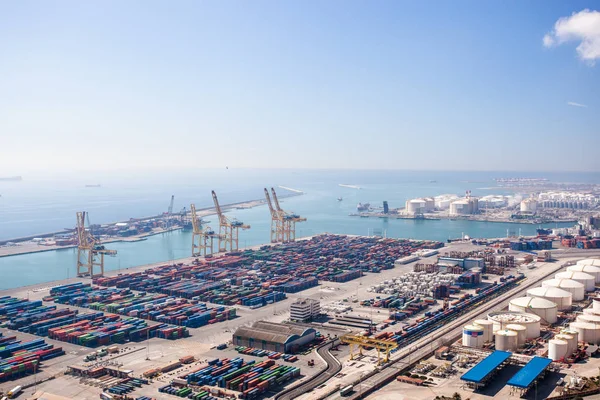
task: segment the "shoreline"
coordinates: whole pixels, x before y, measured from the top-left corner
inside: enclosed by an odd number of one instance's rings
[[[369,213],[355,213],[348,215],[352,217],[369,218],[384,218],[395,219],[418,220],[428,220],[432,221],[437,220],[464,221],[479,222],[502,223],[522,224],[533,225],[551,224],[560,223],[577,223],[578,219],[543,221],[545,222],[525,220],[503,219],[495,219],[477,218],[462,216],[455,216],[451,217],[447,215],[437,215],[425,216],[421,218],[395,214]]]
[[[45,246],[30,242],[35,238],[45,238],[54,236],[58,234],[71,233],[74,229],[70,231],[65,230],[39,235],[33,235],[14,239],[0,240],[0,258],[21,255],[75,248],[77,248],[77,245],[58,246],[57,245]],[[179,230],[183,229],[181,226],[167,230],[157,228],[151,232],[146,232],[141,234],[128,237],[115,237],[102,240],[103,244],[122,242],[137,242],[145,240],[149,237],[175,230]],[[265,199],[257,199],[240,202],[232,203],[220,206],[225,213],[236,209],[249,209],[267,204]],[[216,209],[214,207],[206,207],[197,209],[197,214],[200,218],[213,215],[216,215]],[[138,218],[132,218],[127,221],[114,222],[101,225],[113,225],[120,222],[143,221],[152,219],[163,218],[163,214],[158,216]],[[303,195],[303,192],[293,192],[278,196],[283,199]],[[7,246],[6,243],[20,243],[19,245],[13,246]],[[186,216],[190,214],[190,212],[186,212]]]

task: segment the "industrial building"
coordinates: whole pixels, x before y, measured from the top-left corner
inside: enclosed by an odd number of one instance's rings
[[[321,313],[320,301],[313,299],[298,299],[290,305],[290,319],[296,321],[300,321],[302,322],[311,320],[318,317]]]
[[[479,207],[478,198],[468,196],[465,198],[454,201],[450,204],[449,213],[451,215],[470,215],[478,213]]]
[[[461,380],[465,381],[470,386],[475,388],[475,389],[484,387],[491,379],[499,371],[507,364],[511,354],[510,352],[496,350],[487,357],[472,368],[463,375],[462,375]]]
[[[237,329],[233,335],[233,344],[237,346],[243,346],[280,352],[291,353],[297,351],[300,347],[308,344],[315,340],[316,336],[316,331],[312,328],[305,328],[284,324],[262,321],[258,321],[250,327],[241,327]]]

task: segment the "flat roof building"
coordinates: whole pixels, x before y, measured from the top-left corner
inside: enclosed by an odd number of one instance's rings
[[[290,319],[296,321],[309,321],[317,317],[321,314],[321,309],[319,300],[309,299],[298,299],[290,305]]]
[[[264,321],[258,321],[250,327],[241,327],[237,329],[233,335],[233,344],[237,346],[242,346],[287,353],[292,353],[297,351],[301,347],[315,340],[316,336],[316,331],[312,328],[306,328],[285,324],[276,323]]]
[[[502,369],[503,365],[510,357],[512,353],[505,351],[496,350],[464,374],[461,378],[461,380],[465,381],[471,386],[478,388],[484,387],[489,381],[495,373]]]

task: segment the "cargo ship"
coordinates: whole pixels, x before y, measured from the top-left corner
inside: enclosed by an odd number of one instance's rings
[[[357,207],[357,211],[368,211],[370,207],[370,203],[358,203]]]
[[[84,186],[87,188],[98,188],[102,186],[99,184],[88,184]]]

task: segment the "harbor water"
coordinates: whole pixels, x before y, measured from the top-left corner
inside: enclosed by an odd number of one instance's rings
[[[515,194],[495,186],[494,178],[516,176],[545,177],[553,181],[586,182],[600,181],[597,174],[574,174],[570,176],[551,176],[547,174],[499,173],[424,172],[402,171],[228,170],[224,169],[191,173],[162,173],[121,176],[71,177],[63,180],[25,177],[23,182],[5,182],[0,187],[0,240],[74,227],[76,211],[84,210],[90,212],[90,222],[99,224],[159,214],[166,211],[171,195],[175,195],[175,212],[194,202],[197,208],[212,206],[210,190],[215,189],[222,204],[261,199],[264,187],[275,187],[280,195],[286,193],[279,185],[303,191],[303,195],[283,199],[282,208],[304,216],[308,221],[297,225],[297,238],[327,232],[332,233],[365,235],[376,234],[392,237],[440,240],[459,237],[463,234],[473,237],[504,237],[509,233],[533,235],[538,225],[450,220],[412,220],[351,217],[359,202],[380,206],[385,199],[392,208],[402,207],[407,199],[448,193],[459,194],[471,189],[473,195]],[[67,278],[75,275],[76,249],[62,249],[0,258],[0,290]],[[110,243],[109,248],[117,250],[118,256],[106,258],[106,270],[113,270],[189,257],[191,249],[191,232],[179,230],[149,237],[143,241]],[[266,205],[250,209],[234,209],[228,214],[252,226],[250,230],[240,232],[240,248],[269,242],[270,215]],[[208,216],[210,226],[218,228],[216,216]],[[361,189],[339,186],[340,184],[355,185]],[[100,187],[84,187],[89,184],[100,184]]]

